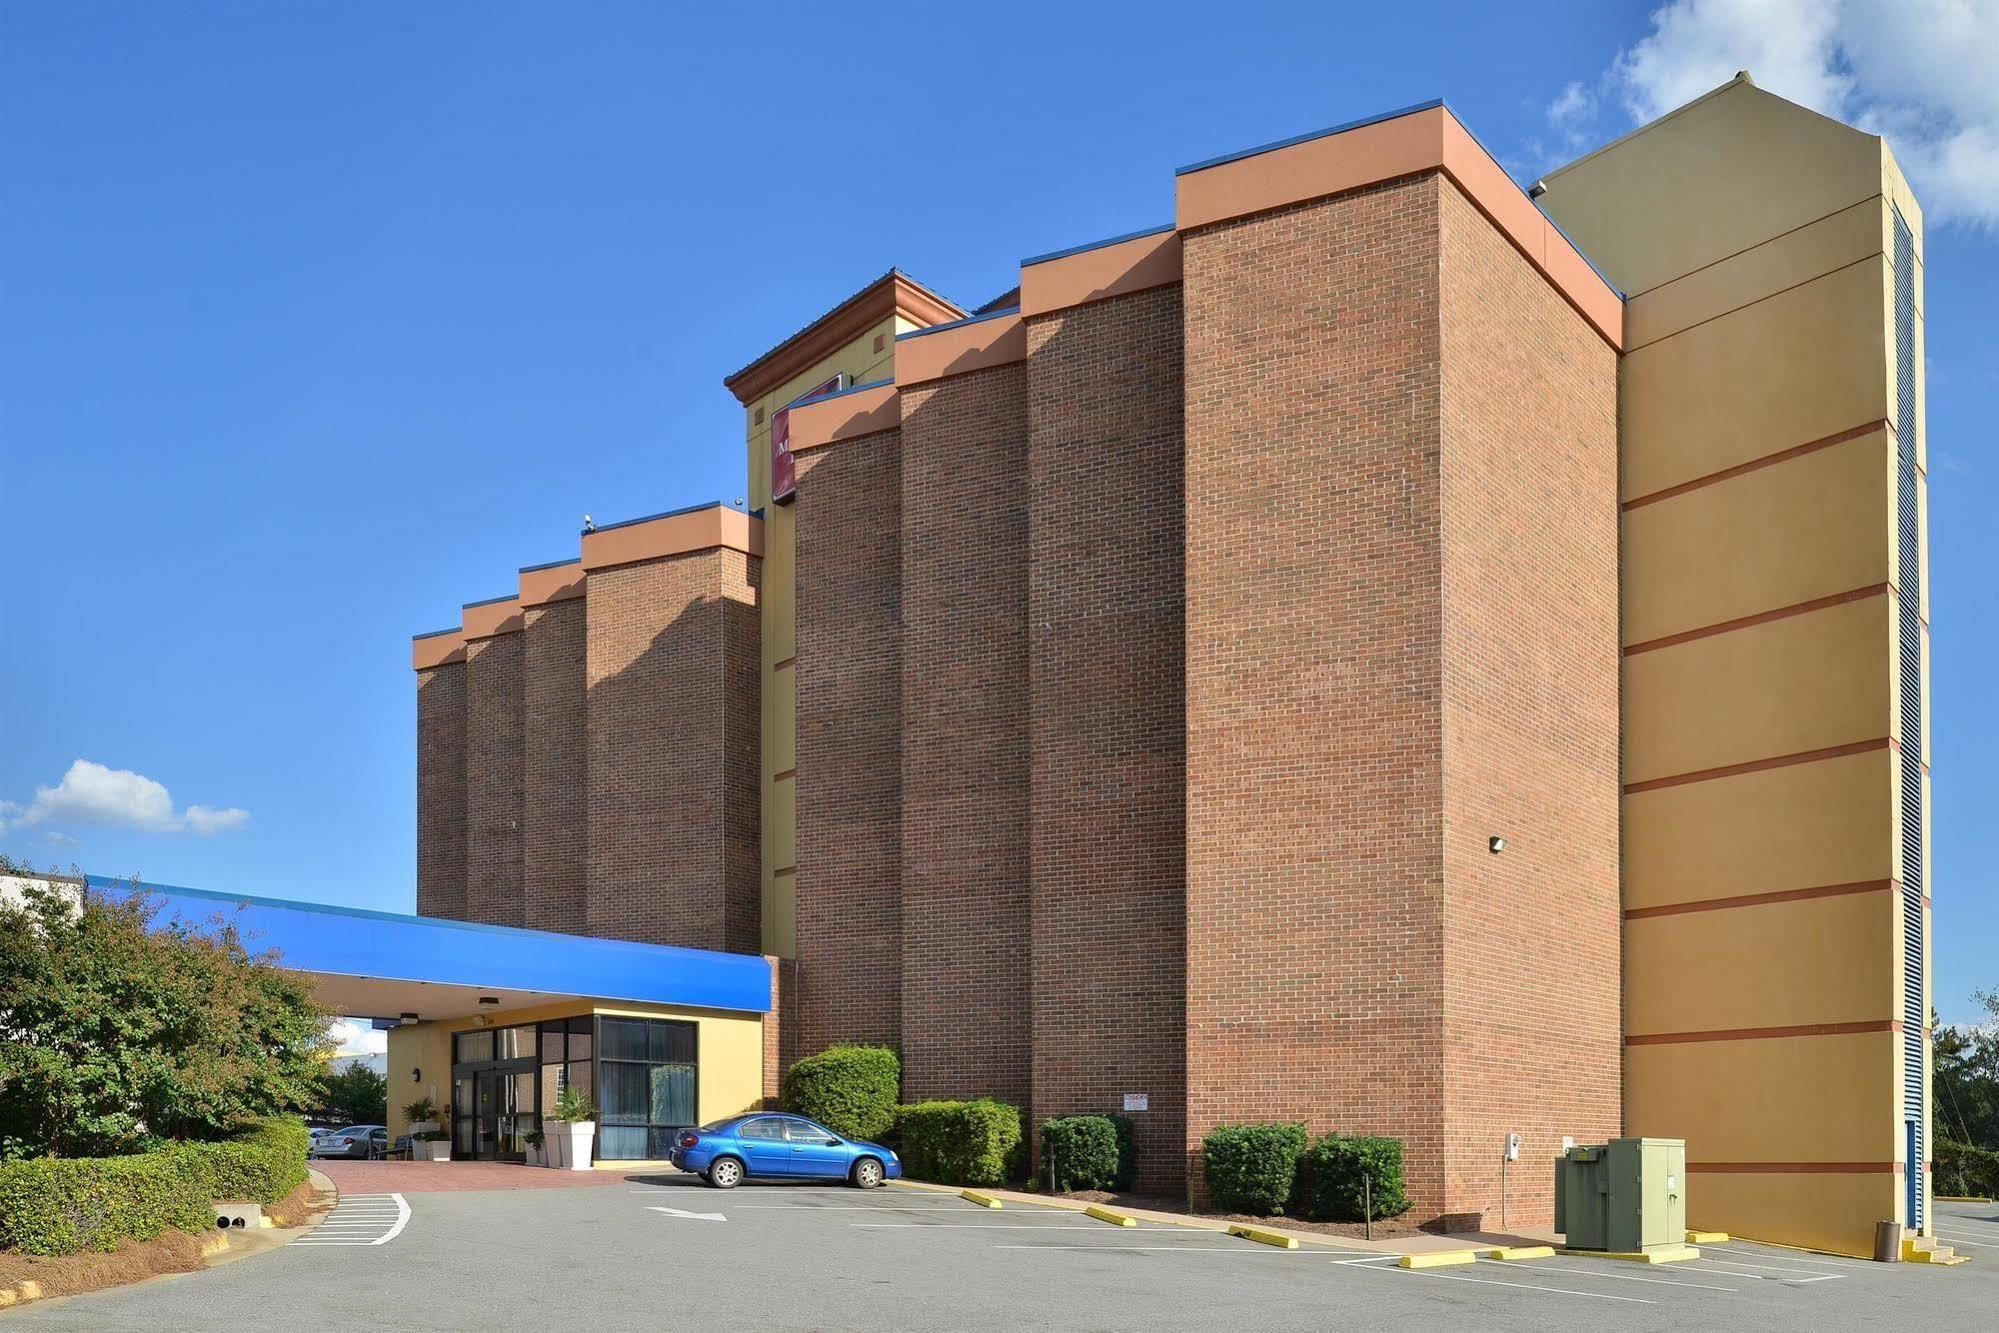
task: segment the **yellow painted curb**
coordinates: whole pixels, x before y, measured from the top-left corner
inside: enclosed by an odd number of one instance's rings
[[[5,1308],[14,1305],[19,1299],[16,1292],[13,1288],[0,1288],[0,1308]]]
[[[227,1236],[219,1233],[212,1233],[201,1240],[201,1253],[204,1258],[212,1257],[225,1251],[229,1248],[229,1241]]]
[[[1990,1198],[1971,1196],[1933,1196],[1934,1201],[1943,1202],[1957,1202],[1981,1204],[1988,1204],[1995,1201]]]
[[[1678,1246],[1651,1251],[1629,1252],[1613,1252],[1564,1248],[1561,1253],[1571,1255],[1622,1260],[1650,1264],[1657,1264],[1689,1261],[1700,1257],[1700,1251],[1690,1246]]]
[[[38,1281],[28,1280],[22,1280],[15,1289],[22,1301],[31,1301],[39,1299],[44,1295],[42,1289]]]
[[[1474,1263],[1479,1254],[1477,1250],[1451,1250],[1400,1255],[1397,1266],[1407,1269],[1423,1269]]]
[[[960,1191],[960,1197],[981,1206],[992,1209],[1000,1209],[1004,1206],[1002,1201],[990,1195],[969,1189]]]
[[[1474,1251],[1477,1257],[1503,1261],[1518,1261],[1554,1257],[1554,1248],[1542,1245],[1538,1246],[1492,1247]]]
[[[1139,1221],[1134,1217],[1099,1206],[1093,1205],[1084,1209],[1084,1214],[1094,1219],[1122,1227],[1136,1227]]]
[[[1727,1243],[1730,1238],[1728,1233],[1715,1231],[1690,1231],[1686,1232],[1686,1239],[1689,1244],[1718,1244]]]
[[[1292,1250],[1297,1249],[1299,1244],[1296,1238],[1261,1228],[1242,1225],[1231,1225],[1228,1229],[1228,1235],[1283,1249]]]

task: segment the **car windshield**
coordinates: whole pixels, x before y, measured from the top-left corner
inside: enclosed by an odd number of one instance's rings
[[[719,1132],[736,1124],[746,1117],[732,1116],[707,1123],[698,1127],[699,1131],[712,1133]]]

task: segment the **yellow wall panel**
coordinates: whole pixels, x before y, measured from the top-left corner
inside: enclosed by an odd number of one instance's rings
[[[1666,336],[1878,254],[1893,254],[1888,211],[1880,198],[1870,198],[1711,265],[1690,272],[1626,302],[1626,350],[1637,349]]]
[[[1904,1177],[1891,1173],[1835,1173],[1783,1174],[1690,1172],[1686,1200],[1688,1226],[1693,1229],[1723,1231],[1734,1237],[1868,1258],[1874,1254],[1874,1222],[1900,1217]]]
[[[1628,644],[1640,643],[1893,580],[1892,437],[1884,430],[1625,512],[1623,519],[1623,639]]]
[[[1871,1033],[1631,1045],[1625,1051],[1625,1113],[1627,1134],[1686,1138],[1688,1162],[1893,1162],[1900,1151],[1895,1110],[1897,1045],[1894,1033]]]
[[[1884,260],[1877,256],[1626,354],[1620,368],[1624,498],[1639,497],[1889,417],[1889,356],[1882,316]]]
[[[1896,946],[1898,898],[1886,888],[1867,892],[1631,919],[1625,922],[1625,1031],[1630,1035],[1848,1023],[1894,1019],[1897,999]]]
[[[1890,730],[1891,600],[1883,597],[1838,605],[1630,656],[1624,662],[1624,759],[1627,784],[1886,737]]]
[[[1626,909],[1887,879],[1895,874],[1896,839],[1893,758],[1886,749],[1629,794],[1623,801],[1624,905]]]

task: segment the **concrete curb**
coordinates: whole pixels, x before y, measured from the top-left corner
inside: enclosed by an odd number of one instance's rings
[[[1483,1248],[1474,1251],[1474,1257],[1509,1262],[1514,1262],[1554,1257],[1555,1251],[1553,1247],[1544,1245],[1537,1246],[1502,1246]]]
[[[1616,1252],[1563,1248],[1560,1252],[1566,1255],[1620,1260],[1646,1264],[1657,1264],[1683,1262],[1700,1258],[1700,1251],[1696,1248],[1684,1245],[1652,1251],[1626,1252]]]
[[[1730,1237],[1728,1233],[1716,1231],[1690,1231],[1686,1233],[1687,1243],[1695,1245],[1728,1243]]]
[[[1471,1250],[1454,1250],[1400,1255],[1398,1266],[1405,1269],[1424,1269],[1473,1263],[1478,1258],[1478,1252]]]
[[[1084,1209],[1085,1216],[1113,1225],[1123,1227],[1135,1227],[1139,1225],[1138,1219],[1132,1215],[1097,1205],[1093,1205]]]
[[[1242,1225],[1230,1225],[1226,1234],[1262,1244],[1293,1251],[1299,1247],[1299,1240],[1295,1237],[1278,1231],[1257,1227]]]
[[[1004,1207],[1003,1201],[994,1195],[983,1192],[967,1189],[960,1191],[959,1197],[980,1206],[992,1209],[1000,1209]]]

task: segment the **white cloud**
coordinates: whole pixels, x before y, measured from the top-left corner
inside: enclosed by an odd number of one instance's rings
[[[328,1026],[328,1034],[336,1042],[338,1055],[372,1054],[385,1053],[387,1032],[374,1030],[369,1024],[346,1018],[336,1018]]]
[[[1703,94],[1747,68],[1760,87],[1887,138],[1932,222],[1999,227],[1999,0],[1671,0],[1651,14],[1652,32],[1617,56],[1606,76],[1606,85],[1636,122],[1648,121]],[[1588,115],[1588,88],[1571,83],[1548,109],[1551,123],[1568,134]]]
[[[44,833],[44,840],[52,846],[65,847],[77,845],[77,839],[70,835],[59,830],[49,830]]]
[[[162,783],[129,770],[118,770],[80,758],[71,765],[57,785],[38,787],[31,804],[0,802],[0,830],[48,824],[86,825],[127,828],[147,832],[193,832],[203,837],[241,827],[250,818],[247,810],[194,805],[177,814],[170,792]]]

